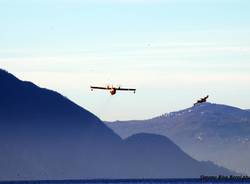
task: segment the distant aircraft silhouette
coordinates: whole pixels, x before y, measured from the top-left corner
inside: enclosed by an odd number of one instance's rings
[[[111,85],[107,85],[106,87],[90,86],[92,92],[94,89],[107,90],[109,90],[111,95],[115,95],[117,91],[133,91],[135,94],[136,90],[137,89],[128,88],[114,87],[113,85],[109,86]]]
[[[209,95],[205,96],[207,97],[201,98],[199,101],[198,99],[196,103],[194,103],[194,106],[198,104],[206,102],[209,97]]]

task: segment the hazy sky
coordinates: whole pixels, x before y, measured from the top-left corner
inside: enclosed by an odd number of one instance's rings
[[[24,80],[30,80],[41,86],[58,91],[80,105],[97,115],[104,120],[145,119],[164,113],[189,107],[198,98],[209,94],[212,103],[221,103],[244,108],[250,108],[250,0],[244,0],[21,0],[0,0],[0,66]],[[89,88],[90,84],[97,85],[115,84],[124,87],[134,87],[138,90],[136,94],[122,92],[111,98],[108,92],[98,91],[91,92]]]

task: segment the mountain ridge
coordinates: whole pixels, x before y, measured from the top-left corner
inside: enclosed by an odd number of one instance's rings
[[[182,112],[189,111],[187,110],[192,110],[195,106],[193,106],[179,110],[169,112],[158,115],[151,118],[141,119],[135,119],[121,120],[107,121],[103,121],[108,123],[123,122],[131,122],[129,121],[138,122],[151,120],[153,119],[167,116],[171,114]],[[245,109],[229,105],[223,104],[212,103],[208,102],[205,102],[202,104],[195,105],[197,106],[201,106],[200,107],[204,105],[204,104],[209,105],[207,104],[213,105],[217,105],[222,107],[226,107],[234,109],[236,109],[244,111],[250,111],[250,109]]]

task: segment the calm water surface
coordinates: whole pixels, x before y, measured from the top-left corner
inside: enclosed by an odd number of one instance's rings
[[[201,183],[208,184],[240,184],[244,183],[246,184],[250,184],[250,180],[209,180],[211,181],[206,180],[206,181],[199,179],[159,179],[145,180],[141,179],[143,180],[67,180],[47,181],[12,181],[0,182],[0,184],[203,184]]]

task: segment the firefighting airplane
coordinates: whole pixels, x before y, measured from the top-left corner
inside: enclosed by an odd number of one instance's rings
[[[94,89],[107,90],[109,90],[111,95],[115,95],[117,91],[133,91],[135,94],[136,90],[137,89],[127,88],[115,87],[112,85],[108,85],[105,87],[91,86],[90,87],[92,92]]]
[[[209,95],[205,96],[207,97],[201,98],[199,101],[198,99],[196,103],[194,103],[194,106],[201,103],[205,103],[209,97]]]

